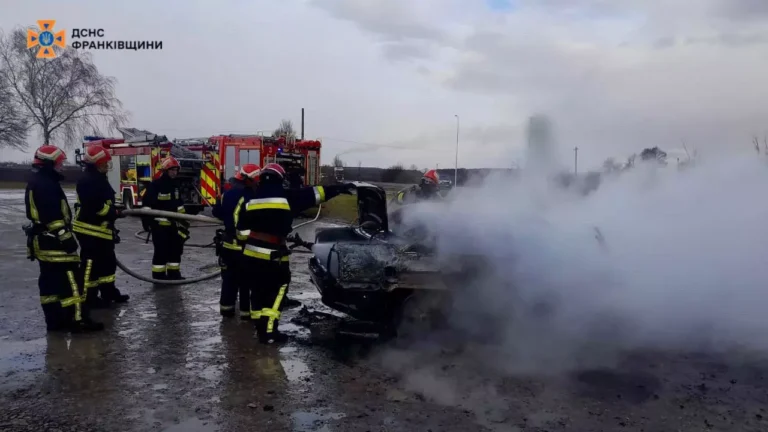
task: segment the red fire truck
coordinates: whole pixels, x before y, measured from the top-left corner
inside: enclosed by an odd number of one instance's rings
[[[181,165],[178,176],[181,194],[187,212],[191,214],[199,213],[204,206],[199,191],[203,166],[203,160],[194,153],[175,145],[164,136],[148,134],[130,137],[126,139],[95,137],[84,137],[83,148],[92,145],[100,145],[109,151],[113,158],[112,168],[107,174],[108,179],[116,194],[116,201],[129,208],[140,207],[147,185],[162,174],[159,168],[161,160],[170,154],[178,160]],[[79,148],[76,152],[76,160],[80,162],[82,155]]]
[[[203,205],[214,205],[229,185],[228,180],[236,174],[242,165],[252,163],[263,166],[269,163],[279,163],[285,168],[288,175],[287,187],[298,187],[304,185],[316,185],[320,183],[320,158],[321,142],[317,140],[304,140],[291,137],[271,137],[258,134],[254,135],[219,135],[208,138],[198,138],[174,140],[174,144],[194,153],[203,160],[200,188]]]

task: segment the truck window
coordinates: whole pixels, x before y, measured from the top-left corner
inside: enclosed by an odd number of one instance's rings
[[[239,159],[240,167],[248,163],[260,164],[260,150],[240,150]]]
[[[232,146],[227,146],[225,156],[225,164],[224,181],[226,181],[232,177],[236,174],[235,167],[235,154],[236,148]]]
[[[135,156],[119,156],[119,160],[120,178],[121,182],[128,183],[136,183],[137,179],[137,172],[135,160]]]

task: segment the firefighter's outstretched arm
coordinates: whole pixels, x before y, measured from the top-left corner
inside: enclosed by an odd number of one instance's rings
[[[401,205],[409,203],[415,201],[415,193],[418,187],[414,186],[410,187],[402,190],[397,193],[394,199],[396,203]]]
[[[43,194],[43,196],[35,195],[36,191],[39,195],[40,191],[29,190],[27,194],[27,199],[30,211],[33,221],[38,223],[45,227],[46,230],[57,237],[67,251],[77,251],[78,245],[69,226],[69,216],[66,201],[59,199],[51,194]]]
[[[302,212],[325,202],[343,193],[350,194],[355,185],[351,183],[346,184],[323,186],[306,187],[287,191],[287,197],[290,207],[293,212]]]

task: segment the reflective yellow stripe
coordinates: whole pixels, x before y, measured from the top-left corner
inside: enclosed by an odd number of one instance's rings
[[[179,270],[180,268],[180,263],[168,263],[167,265],[167,269],[170,270]]]
[[[33,191],[30,190],[28,195],[28,199],[30,207],[30,214],[34,222],[38,222],[40,221],[39,217],[39,213],[34,202]]]
[[[64,219],[64,221],[67,225],[71,220],[71,215],[69,212],[69,207],[65,197],[64,199],[60,200],[60,205],[61,213]]]
[[[397,199],[398,203],[403,203],[405,194],[405,192],[400,192],[399,194],[398,192]]]
[[[238,251],[242,251],[242,247],[239,245],[235,243],[223,242],[223,244],[224,248]]]
[[[241,206],[242,206],[244,201],[244,197],[241,197],[238,202],[235,209],[233,217],[235,227],[237,226],[239,219],[239,215],[241,210]]]
[[[72,238],[72,234],[70,231],[62,229],[62,230],[59,231],[58,238],[60,241],[64,241],[69,239]]]
[[[242,317],[250,317],[251,315],[250,311],[240,311],[239,315]]]
[[[59,296],[57,295],[52,295],[48,296],[41,296],[40,298],[41,300],[41,304],[49,304],[54,303],[59,301]]]
[[[107,283],[111,283],[115,282],[116,278],[116,275],[112,274],[114,275],[105,276],[98,279],[99,283],[102,284]]]
[[[316,204],[320,204],[324,202],[325,202],[325,192],[323,187],[321,186],[316,186],[313,188],[314,190]]]
[[[86,265],[85,273],[84,278],[84,290],[83,297],[87,299],[88,288],[98,286],[98,282],[94,283],[90,280],[91,273],[92,269],[92,260],[88,258]]]
[[[105,216],[107,215],[109,211],[111,206],[108,201],[108,203],[105,203],[101,210],[97,212],[97,215],[101,216]]]
[[[78,288],[73,271],[67,271],[67,274],[73,294],[72,300],[74,301],[75,311],[75,321],[82,321],[80,302],[82,301],[80,297]],[[63,300],[62,302],[62,306],[65,306]]]
[[[262,314],[262,312],[260,311],[250,311],[250,315],[251,319],[257,320],[261,318]]]
[[[166,271],[167,266],[165,265],[152,265],[152,272],[155,273],[165,273]]]
[[[220,311],[229,311],[234,310],[235,306],[228,306],[220,305]]]
[[[264,198],[262,199],[255,199],[249,200],[246,206],[246,211],[260,210],[267,209],[273,209],[290,210],[290,206],[286,198]]]
[[[48,262],[80,262],[80,257],[75,253],[70,253],[60,250],[41,250],[39,244],[39,239],[36,235],[33,240],[33,253],[39,261]]]
[[[280,320],[281,313],[279,309],[283,298],[286,292],[287,288],[287,283],[281,286],[272,308],[262,310],[262,316],[270,317],[267,324],[267,333],[273,332],[275,320]]]
[[[237,239],[241,241],[246,241],[251,231],[249,230],[238,230],[236,234]]]
[[[107,234],[112,234],[112,230],[107,227],[86,223],[77,220],[73,222],[73,227],[80,227],[85,229],[99,232]]]
[[[57,220],[47,224],[47,229],[50,231],[54,231],[65,227],[66,225],[64,221],[62,220]]]
[[[180,237],[182,237],[182,239],[187,239],[188,237],[188,235],[184,232],[180,230],[177,232]]]
[[[182,205],[178,207],[177,210],[178,213],[185,213],[185,207],[186,206]]]
[[[171,200],[171,194],[169,193],[164,194],[160,193],[158,193],[158,195],[157,199],[165,201],[166,200]]]
[[[251,245],[245,245],[245,249],[243,251],[244,255],[255,258],[259,259],[268,260],[272,260],[272,253],[277,251],[271,249],[263,248]],[[289,261],[290,256],[280,257],[279,261]]]

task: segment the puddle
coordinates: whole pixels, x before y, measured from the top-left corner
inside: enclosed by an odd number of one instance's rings
[[[27,341],[18,341],[0,340],[0,371],[4,372],[15,370],[23,370],[28,371],[40,369],[44,366],[45,359],[44,352],[47,345],[46,337]]]
[[[292,359],[288,360],[280,360],[288,380],[294,382],[299,381],[303,381],[303,379],[312,375],[312,374],[307,365],[303,361],[296,359]]]
[[[328,424],[330,421],[337,420],[344,418],[346,415],[342,413],[323,413],[318,410],[313,410],[309,411],[300,411],[292,413],[291,415],[294,425],[294,432],[331,432],[332,430]]]
[[[195,418],[191,418],[184,421],[176,425],[167,428],[162,430],[162,432],[217,432],[221,429],[210,421],[203,421],[199,419]]]
[[[221,321],[217,320],[218,321],[210,321],[196,322],[189,324],[193,327],[204,327],[213,326],[221,324]]]

